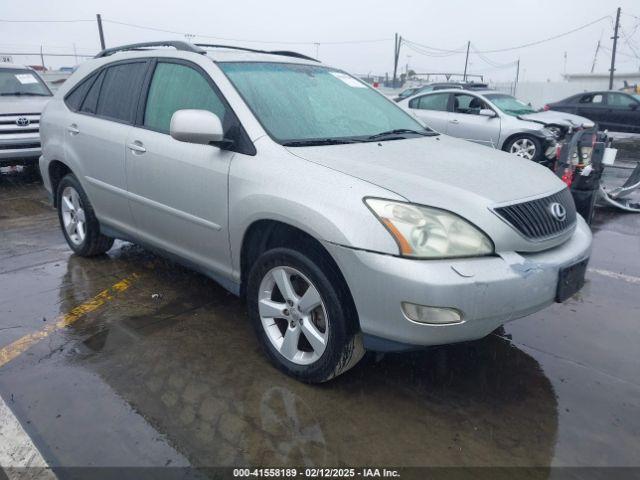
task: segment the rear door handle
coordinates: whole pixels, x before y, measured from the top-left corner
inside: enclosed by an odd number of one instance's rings
[[[146,151],[146,149],[140,141],[135,141],[131,143],[126,146],[135,154],[144,154]]]
[[[76,135],[79,133],[79,129],[78,129],[76,124],[72,124],[68,126],[67,129],[70,135]]]
[[[450,120],[450,123],[455,124],[459,124],[459,121],[456,119],[452,120]]]

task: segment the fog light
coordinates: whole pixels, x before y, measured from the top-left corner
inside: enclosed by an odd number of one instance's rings
[[[454,308],[433,307],[414,304],[407,302],[402,302],[402,309],[405,316],[410,320],[421,323],[428,324],[434,324],[438,325],[443,324],[447,324],[460,323],[462,320],[462,312]]]

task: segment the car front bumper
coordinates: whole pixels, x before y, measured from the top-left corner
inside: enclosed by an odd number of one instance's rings
[[[325,244],[343,273],[354,299],[366,347],[372,350],[389,351],[424,346],[454,343],[482,338],[504,323],[534,313],[554,302],[560,269],[588,258],[591,250],[591,232],[584,220],[578,215],[578,224],[573,236],[562,245],[543,252],[522,254],[507,252],[495,256],[466,259],[434,260],[416,260],[358,250],[332,244]],[[437,307],[454,308],[463,313],[462,322],[454,324],[425,324],[409,320],[401,310],[401,302]]]
[[[24,164],[31,163],[37,163],[41,152],[40,138],[38,134],[24,134],[0,135],[0,165]]]

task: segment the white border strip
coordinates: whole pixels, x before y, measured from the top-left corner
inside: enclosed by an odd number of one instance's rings
[[[57,479],[52,471],[48,469],[48,465],[23,428],[18,420],[2,398],[0,396],[0,468],[6,469],[5,473],[9,479],[26,478],[30,478],[29,472],[21,469],[28,468],[39,468],[44,470],[38,470],[37,479]]]

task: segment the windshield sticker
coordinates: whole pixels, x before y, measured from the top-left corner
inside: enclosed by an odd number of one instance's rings
[[[29,73],[27,74],[16,74],[15,76],[18,81],[22,84],[33,84],[38,83],[37,79],[31,74]]]
[[[332,72],[334,71],[330,72],[329,73],[346,84],[352,87],[359,88],[366,88],[366,86],[357,80],[346,74],[339,72]]]

